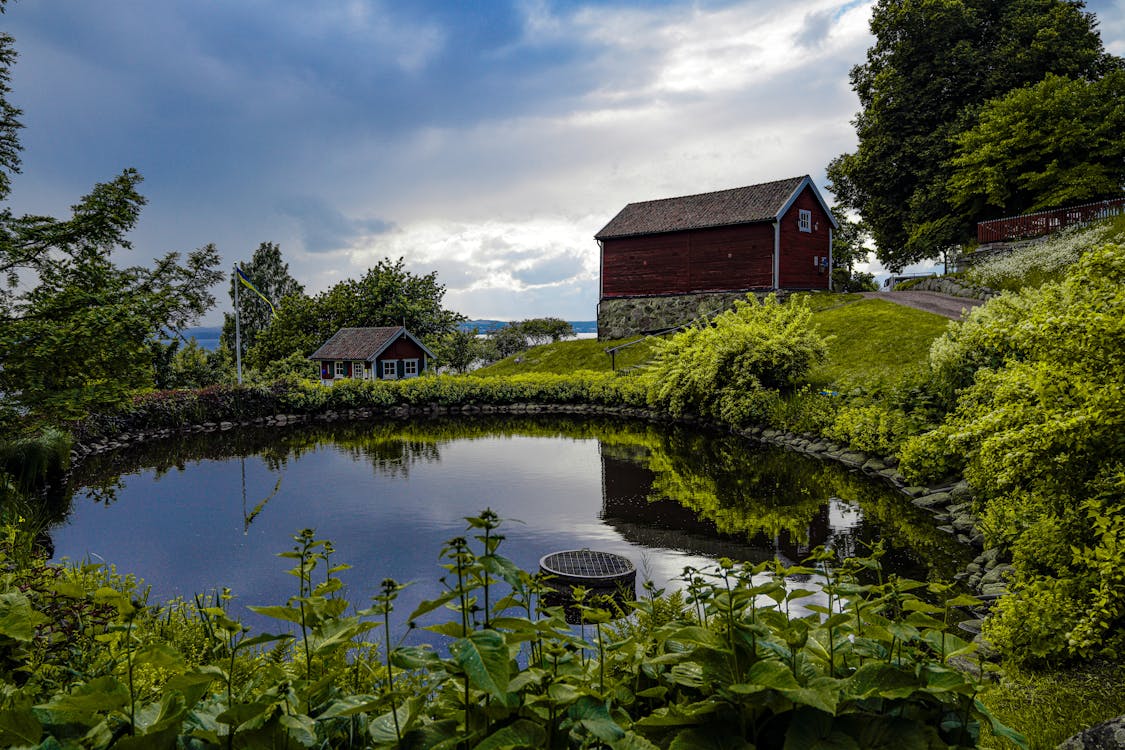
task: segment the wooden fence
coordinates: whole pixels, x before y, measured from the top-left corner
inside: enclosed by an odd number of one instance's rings
[[[1070,226],[1087,223],[1125,213],[1125,197],[1109,200],[982,222],[977,224],[978,243],[1006,242],[1043,236]]]

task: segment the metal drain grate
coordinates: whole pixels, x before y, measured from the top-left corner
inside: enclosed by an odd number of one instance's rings
[[[540,569],[544,572],[557,576],[561,579],[577,582],[590,581],[602,584],[612,582],[618,579],[625,580],[635,577],[636,568],[628,558],[612,553],[585,549],[554,552],[540,559]]]

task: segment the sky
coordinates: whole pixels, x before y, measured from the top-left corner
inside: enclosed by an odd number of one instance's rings
[[[447,307],[473,318],[514,319],[548,316],[580,321],[596,318],[599,260],[594,234],[629,202],[712,191],[809,174],[825,194],[825,168],[831,159],[856,147],[852,120],[859,106],[847,78],[873,41],[867,27],[872,3],[831,0],[589,0],[318,0],[14,0],[0,21],[17,42],[10,101],[22,109],[22,172],[13,179],[12,211],[61,216],[94,185],[132,167],[141,171],[147,204],[119,265],[145,264],[163,254],[215,243],[227,268],[249,259],[261,241],[278,243],[293,275],[311,294],[363,273],[381,258],[402,258],[414,274],[437,273]],[[1125,56],[1125,0],[1091,0],[1107,50]],[[218,325],[231,304],[223,284],[203,325]]]

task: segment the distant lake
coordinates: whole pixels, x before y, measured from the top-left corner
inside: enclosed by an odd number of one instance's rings
[[[464,519],[489,506],[507,520],[501,552],[527,570],[536,571],[540,557],[558,550],[588,548],[624,554],[638,567],[638,583],[648,577],[663,587],[688,565],[703,568],[723,555],[740,561],[799,560],[817,545],[826,544],[846,554],[861,554],[879,539],[886,543],[886,570],[914,577],[946,578],[968,561],[962,548],[901,494],[843,467],[779,449],[761,449],[733,436],[641,423],[551,418],[507,418],[340,424],[272,430],[256,429],[180,437],[90,459],[78,467],[66,518],[50,530],[56,558],[103,560],[146,579],[154,602],[230,586],[237,604],[281,604],[294,593],[288,562],[275,555],[292,547],[291,536],[307,526],[334,543],[335,560],[355,566],[342,575],[352,601],[364,605],[385,577],[415,582],[399,600],[403,612],[438,592],[439,552],[448,539],[466,535]]]
[[[217,349],[222,328],[221,326],[204,326],[185,329],[184,334],[186,338],[194,338],[199,346],[206,350],[213,351]],[[491,332],[508,324],[504,321],[488,320],[463,321],[459,326],[462,330],[471,331],[474,327],[483,333]],[[597,321],[570,321],[578,338],[588,338],[597,334]]]

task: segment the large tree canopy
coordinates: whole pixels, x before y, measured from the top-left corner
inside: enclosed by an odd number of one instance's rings
[[[1116,71],[1099,80],[1092,81],[1049,75],[1037,84],[1012,90],[1006,95],[988,102],[982,109],[976,125],[956,137],[956,154],[952,161],[951,196],[958,210],[964,215],[994,218],[1120,195],[1125,179],[1125,71]]]
[[[974,218],[954,212],[948,188],[956,136],[974,125],[980,105],[1017,87],[1037,83],[1050,73],[1077,79],[1097,79],[1120,62],[1104,52],[1094,18],[1078,0],[879,0],[873,10],[871,29],[876,39],[864,63],[851,70],[851,82],[862,108],[854,121],[859,141],[856,152],[839,156],[829,166],[830,187],[841,206],[858,211],[876,243],[878,258],[892,270],[937,254],[970,237]]]
[[[382,259],[358,280],[344,280],[314,297],[292,294],[282,299],[269,326],[258,334],[255,346],[248,351],[247,360],[251,366],[262,370],[272,362],[296,353],[308,356],[342,327],[371,327],[403,325],[413,334],[433,343],[441,336],[453,332],[463,316],[441,307],[446,287],[437,282],[436,272],[419,276],[406,270],[403,258],[394,261]]]

